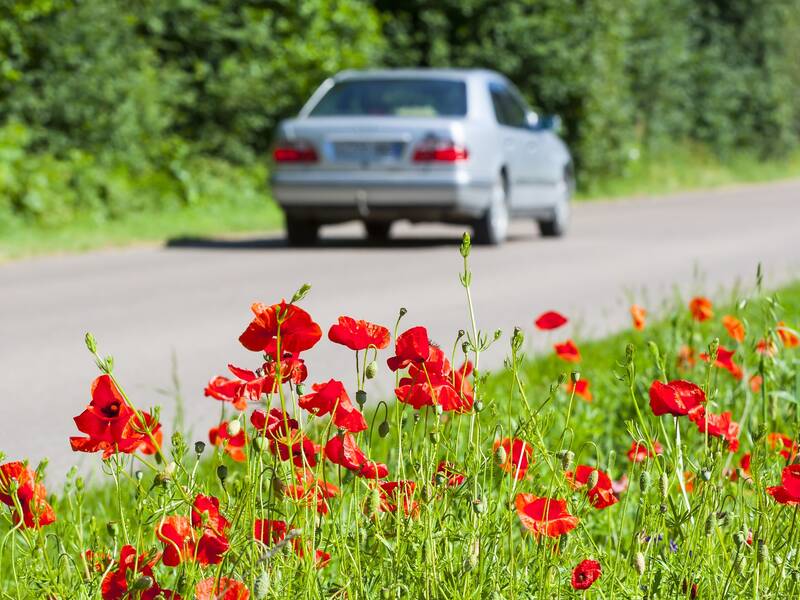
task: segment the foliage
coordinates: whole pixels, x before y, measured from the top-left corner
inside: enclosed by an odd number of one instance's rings
[[[15,597],[117,598],[120,586],[149,599],[161,588],[192,598],[198,582],[226,578],[241,582],[257,598],[444,598],[568,597],[588,581],[587,597],[796,597],[800,583],[796,506],[781,475],[797,457],[798,397],[797,321],[800,317],[800,285],[772,295],[761,290],[760,277],[755,289],[736,291],[726,310],[700,297],[668,306],[662,322],[638,322],[639,330],[581,345],[577,364],[552,356],[526,361],[523,328],[504,338],[479,331],[470,305],[453,347],[428,347],[425,330],[395,331],[393,368],[408,369],[395,390],[400,401],[368,411],[366,420],[337,385],[306,387],[302,353],[320,339],[322,331],[298,305],[310,289],[304,285],[288,305],[254,306],[255,317],[239,340],[256,354],[257,370],[231,368],[235,379],[213,379],[206,393],[223,402],[223,423],[208,436],[214,447],[188,441],[178,432],[152,456],[153,447],[168,436],[136,403],[113,384],[113,360],[101,354],[92,335],[85,342],[102,372],[91,398],[97,412],[75,422],[90,438],[71,438],[74,449],[97,443],[110,454],[102,467],[115,484],[90,490],[73,471],[61,496],[35,496],[33,483],[0,478],[1,502],[0,591]],[[390,331],[341,318],[328,338],[357,351],[356,381],[391,376],[382,366]],[[479,369],[451,371],[447,357],[480,366],[481,353],[502,342],[508,357],[505,371],[490,376]],[[546,527],[526,505],[531,495],[565,501],[568,513]],[[653,414],[664,402],[688,409],[690,396],[661,395],[666,381],[681,380],[699,405],[680,417]],[[48,501],[55,506],[55,523],[14,527],[15,515]],[[535,336],[563,340],[564,318],[538,318]],[[143,557],[138,566],[121,567],[118,557],[128,543]],[[465,240],[461,280],[468,297],[473,275]],[[389,467],[390,476],[364,476],[371,459]],[[392,480],[406,481],[407,496],[378,487]],[[349,435],[364,453],[331,449]],[[105,419],[128,419],[129,427],[95,428]],[[720,431],[709,424],[730,414],[736,422]],[[272,421],[255,418],[271,405],[279,417]],[[450,462],[450,472],[438,469],[441,460]],[[261,518],[274,521],[269,535]],[[591,576],[572,570],[581,563]],[[182,543],[190,552],[175,556]],[[519,459],[526,446],[531,460]]]

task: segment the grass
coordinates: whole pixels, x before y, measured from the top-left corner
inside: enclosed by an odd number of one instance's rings
[[[312,505],[290,499],[286,486],[296,483],[291,467],[255,443],[245,445],[247,460],[241,464],[207,448],[198,459],[190,442],[175,434],[161,465],[121,458],[105,467],[120,483],[85,491],[74,476],[61,496],[52,498],[58,521],[40,530],[11,531],[8,510],[0,527],[0,592],[6,597],[97,597],[106,562],[96,572],[80,558],[86,549],[116,558],[123,543],[132,543],[142,552],[164,548],[153,532],[163,515],[188,514],[188,502],[198,493],[215,495],[231,525],[227,532],[231,547],[219,564],[204,567],[188,559],[177,568],[156,564],[152,578],[190,598],[197,580],[223,575],[244,583],[256,598],[579,598],[569,583],[572,569],[583,559],[595,559],[602,567],[601,577],[582,598],[790,598],[800,593],[798,508],[777,503],[765,489],[779,484],[786,461],[768,442],[767,432],[782,432],[796,438],[800,429],[800,349],[785,347],[775,337],[775,322],[780,319],[796,326],[800,318],[800,282],[772,294],[755,289],[741,290],[715,307],[715,317],[701,324],[691,319],[683,299],[655,308],[646,328],[580,344],[581,363],[568,364],[552,355],[524,358],[519,334],[563,340],[571,331],[509,333],[498,341],[509,356],[506,370],[475,376],[475,410],[438,415],[430,406],[416,412],[403,403],[381,405],[367,416],[370,429],[357,435],[357,443],[371,459],[388,464],[392,479],[416,482],[407,510],[391,511],[386,502],[402,505],[402,497],[382,498],[371,483],[323,460],[313,470],[315,478],[336,484],[342,491],[326,502],[331,512],[320,517]],[[730,411],[742,427],[736,453],[712,433],[705,435],[687,418],[654,417],[647,400],[651,381],[681,377],[697,383],[706,391],[708,412]],[[522,528],[514,503],[522,492],[566,501],[569,512],[580,520],[574,530],[558,537],[536,536]],[[617,482],[629,481],[613,506],[594,508],[584,488],[573,489],[564,473],[579,463],[601,469]],[[677,358],[684,345],[702,353],[716,339],[736,350],[735,359],[745,373],[741,380],[702,361],[681,368]],[[286,521],[308,550],[301,558],[286,540],[266,548],[251,539],[254,518]],[[515,460],[494,451],[496,440],[512,436],[532,446],[531,465],[518,481],[498,466]],[[664,453],[639,464],[625,457],[634,439],[660,442]],[[312,418],[304,427],[306,434],[321,444],[332,436],[328,417]],[[748,333],[740,345],[730,339],[719,318],[726,313],[738,316]],[[466,310],[464,324],[475,343],[463,350],[475,363],[493,338],[475,334]],[[591,403],[564,390],[571,370],[590,383]],[[465,480],[451,487],[435,475],[437,463],[445,458]],[[777,344],[773,357],[755,352],[756,343],[766,335]],[[730,475],[746,452],[752,455],[749,477]],[[330,563],[320,569],[314,562],[314,548],[330,553]],[[463,337],[443,350],[461,362]],[[295,389],[285,387],[285,404],[297,415]],[[753,373],[763,374],[764,386],[751,392],[749,380]],[[393,377],[383,365],[389,349],[378,357],[379,378]],[[207,398],[208,410],[219,411],[220,405]],[[441,368],[430,362],[427,378]],[[340,379],[350,382],[354,373],[341,373]],[[228,420],[238,414],[228,407]],[[364,377],[366,359],[357,376]],[[692,489],[683,494],[682,481]]]
[[[209,189],[191,206],[173,204],[159,212],[147,210],[108,220],[79,219],[60,226],[47,227],[18,224],[0,231],[0,261],[43,254],[82,252],[100,248],[125,246],[137,243],[158,242],[182,236],[216,236],[228,234],[261,232],[280,229],[282,225],[282,213],[269,196],[264,169],[254,169],[255,177],[247,170],[232,168],[223,171],[233,175],[228,179],[228,189]],[[694,189],[712,188],[729,184],[763,182],[800,176],[800,151],[783,160],[761,161],[747,153],[734,153],[723,161],[702,147],[683,145],[657,155],[646,155],[631,162],[625,177],[611,177],[598,183],[589,190],[579,190],[577,199],[582,201],[620,197],[667,194]]]

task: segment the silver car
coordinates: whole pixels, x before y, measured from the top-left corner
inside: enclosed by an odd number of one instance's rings
[[[345,71],[323,82],[296,117],[280,123],[273,153],[274,163],[271,182],[275,198],[285,213],[288,239],[291,245],[306,245],[316,242],[320,225],[361,219],[371,240],[386,240],[393,220],[432,221],[471,225],[476,243],[501,244],[507,237],[510,217],[535,218],[543,236],[562,236],[568,227],[570,199],[574,187],[572,160],[568,149],[554,131],[557,118],[541,118],[531,110],[513,84],[498,73],[486,70],[415,69],[393,70]]]

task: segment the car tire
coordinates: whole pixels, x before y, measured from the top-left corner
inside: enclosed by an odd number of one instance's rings
[[[319,224],[311,220],[286,216],[286,233],[288,244],[294,247],[302,247],[311,246],[317,243],[319,235]]]
[[[571,198],[574,188],[574,180],[571,174],[571,170],[567,167],[564,174],[564,179],[562,183],[564,190],[562,197],[553,210],[553,214],[552,218],[538,220],[540,232],[543,237],[561,237],[565,235],[569,227]]]
[[[473,224],[474,243],[481,245],[500,245],[507,240],[510,219],[505,181],[502,176],[498,176],[492,187],[489,206],[483,216]]]
[[[364,221],[364,225],[368,241],[375,243],[384,243],[389,240],[392,223],[391,221]]]

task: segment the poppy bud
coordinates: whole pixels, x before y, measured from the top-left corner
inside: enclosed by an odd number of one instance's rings
[[[447,479],[443,473],[439,472],[438,471],[435,475],[434,479],[437,486],[442,486],[447,480]]]
[[[372,380],[377,374],[377,362],[374,360],[367,364],[365,371],[366,378]]]
[[[769,551],[767,546],[763,540],[758,540],[757,545],[757,561],[760,563],[766,562],[769,557]]]
[[[195,452],[198,456],[199,457],[203,453],[206,446],[206,444],[202,441],[196,441],[194,445]]]
[[[262,570],[258,577],[256,578],[254,588],[254,598],[257,600],[264,600],[267,596],[269,592],[270,582],[269,574],[266,570]]]
[[[273,476],[271,480],[271,486],[274,491],[278,494],[282,493],[285,488],[284,482],[277,476]]]
[[[228,423],[227,427],[227,431],[230,437],[234,437],[240,433],[242,428],[241,423],[238,419],[234,419]]]
[[[710,513],[707,518],[705,522],[705,532],[706,536],[710,536],[713,533],[716,520],[714,513]]]
[[[259,452],[263,452],[268,449],[268,441],[264,437],[258,436],[253,439],[253,445]]]
[[[524,341],[524,333],[520,327],[516,326],[513,331],[511,341],[511,347],[515,350],[519,350],[519,349]]]
[[[641,552],[636,552],[634,559],[634,566],[638,574],[641,576],[643,575],[646,569],[646,563],[644,554]]]
[[[299,382],[296,386],[296,390],[298,395],[303,396],[301,395],[305,395],[306,389],[304,384]]]
[[[294,304],[304,299],[311,289],[311,285],[305,283],[295,292],[290,303]]]
[[[429,502],[433,496],[433,491],[431,486],[428,482],[424,482],[426,483],[422,487],[422,497],[425,502]]]
[[[665,499],[667,498],[669,490],[669,478],[666,473],[662,473],[660,477],[660,489],[661,497]]]
[[[420,421],[421,417],[418,410],[413,413],[413,419],[415,424],[416,424]]]
[[[482,514],[486,512],[486,504],[484,500],[480,498],[472,500],[472,505],[473,509],[476,514]]]
[[[705,481],[709,481],[711,478],[711,473],[712,472],[707,469],[701,469],[700,474],[701,478]]]
[[[649,471],[642,471],[639,480],[641,491],[644,495],[650,487],[651,483],[651,477]]]
[[[218,478],[223,486],[227,477],[228,473],[228,469],[226,465],[222,464],[217,467],[216,472]]]
[[[659,510],[661,514],[666,514],[667,510],[667,505],[662,503],[659,507]]]
[[[496,463],[500,466],[504,465],[506,463],[508,456],[506,449],[500,444],[495,452]]]
[[[568,471],[571,467],[575,456],[573,452],[568,450],[560,450],[556,455],[559,460],[564,471]]]
[[[464,341],[462,344],[462,351],[464,355],[468,354],[470,348],[469,343],[468,341]]]
[[[745,542],[745,538],[746,540],[745,534],[741,531],[736,531],[733,535],[733,540],[737,547],[742,547]]]
[[[390,429],[389,423],[385,420],[379,424],[378,431],[379,435],[381,438],[385,438],[389,433]]]
[[[96,340],[92,333],[88,332],[85,335],[85,343],[90,353],[95,354],[97,353],[97,347]]]
[[[716,514],[716,517],[720,527],[724,527],[730,523],[731,519],[730,514],[727,512],[723,511]]]
[[[367,400],[367,395],[366,391],[362,390],[358,390],[356,393],[356,402],[358,403],[359,407],[359,408],[363,410],[363,408]]]
[[[468,232],[464,232],[462,238],[462,242],[460,248],[460,253],[463,258],[467,258],[470,254],[471,242],[470,236]]]
[[[479,400],[474,403],[473,407],[476,413],[479,413],[483,411],[484,407],[484,405],[482,401]]]
[[[570,377],[571,381],[574,384],[581,380],[580,379],[581,377],[579,372],[575,371],[574,371],[570,373]]]
[[[116,538],[117,533],[118,529],[118,525],[116,521],[111,521],[107,523],[106,528],[108,533],[112,538]]]
[[[140,592],[148,590],[152,587],[154,582],[152,578],[146,575],[142,575],[135,580],[129,587],[129,592],[131,592],[131,596],[137,596],[136,592]]]
[[[465,560],[464,568],[466,571],[470,571],[477,567],[479,562],[480,552],[480,546],[477,539],[471,544],[469,553]]]
[[[381,504],[381,499],[380,490],[377,488],[373,488],[370,492],[368,499],[368,512],[370,516],[374,517],[379,513]]]
[[[438,431],[431,431],[429,434],[429,439],[432,444],[436,444],[438,443],[440,438],[439,433]]]
[[[596,487],[599,481],[599,472],[595,468],[590,474],[588,478],[587,485],[587,490],[591,490]]]

